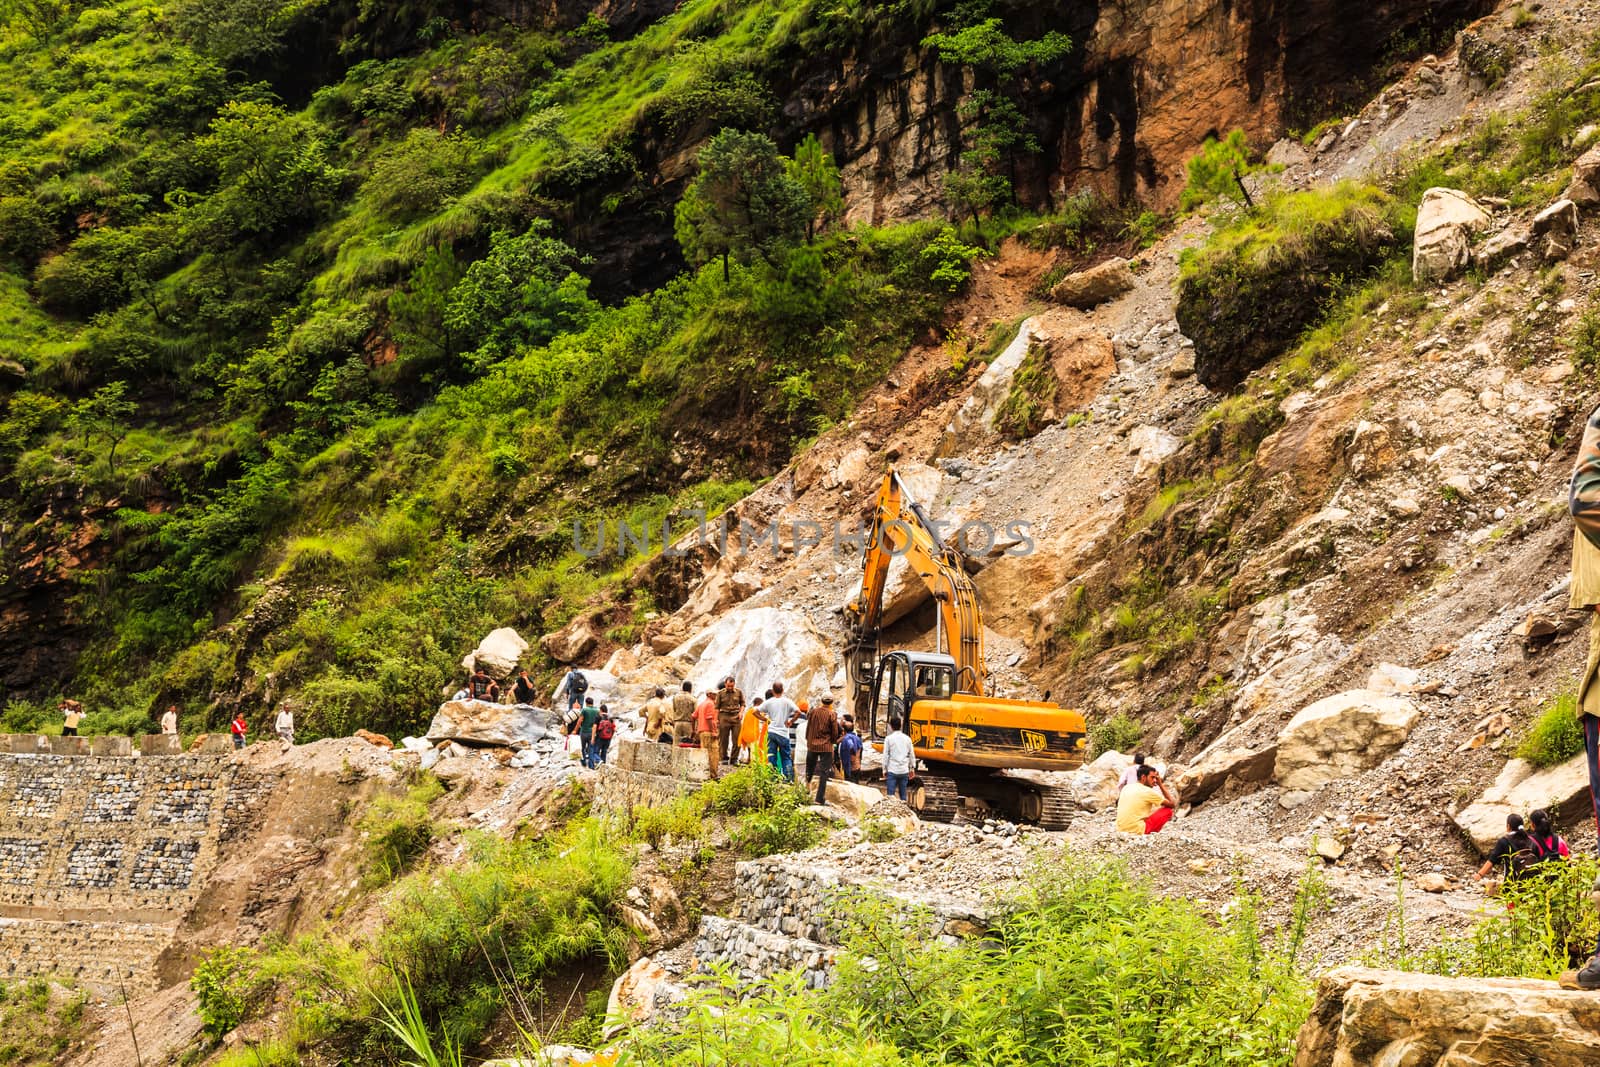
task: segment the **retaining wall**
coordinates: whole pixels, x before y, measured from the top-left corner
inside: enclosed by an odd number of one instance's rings
[[[250,776],[235,792],[236,768],[231,754],[136,755],[129,738],[70,738],[0,735],[0,977],[11,978],[54,972],[97,983],[132,978],[131,987],[146,984],[150,963],[170,941],[178,921],[195,905],[224,839],[253,818],[271,787],[270,780]],[[173,742],[158,737],[143,749],[158,752]]]
[[[613,742],[614,752],[613,760],[599,768],[592,803],[596,811],[622,812],[634,807],[655,807],[663,805],[675,798],[698,790],[710,777],[705,755],[702,750],[650,742],[634,738],[624,738]]]

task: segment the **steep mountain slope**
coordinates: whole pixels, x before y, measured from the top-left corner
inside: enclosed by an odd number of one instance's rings
[[[855,400],[913,340],[926,337],[976,248],[1034,224],[1008,208],[963,239],[935,224],[894,225],[945,208],[948,169],[966,181],[962,211],[983,215],[972,196],[1082,217],[1072,193],[1094,188],[1135,213],[1172,203],[1183,160],[1207,131],[1241,125],[1263,134],[1366,83],[1374,66],[1443,38],[1474,3],[1384,7],[1353,17],[1319,6],[948,7],[916,3],[847,9],[805,3],[690,3],[673,10],[138,2],[20,8],[5,32],[1,275],[0,630],[9,720],[18,729],[48,722],[62,691],[87,697],[93,727],[143,730],[154,709],[176,700],[199,726],[231,708],[296,694],[308,702],[307,727],[414,726],[452,668],[453,652],[493,623],[562,624],[600,585],[616,585],[620,556],[593,561],[565,549],[571,518],[629,511],[638,520],[697,502],[716,510],[789,459],[793,447],[851,411]],[[686,272],[669,241],[673,208],[700,145],[721,127],[769,131],[784,150],[813,132],[840,169],[843,199],[822,210],[825,236],[717,268]],[[645,597],[618,604],[607,626],[626,639],[653,607]],[[828,229],[826,213],[888,229]],[[1103,215],[1097,240],[1115,239],[1121,218]],[[947,49],[921,46],[928,31],[946,30]]]

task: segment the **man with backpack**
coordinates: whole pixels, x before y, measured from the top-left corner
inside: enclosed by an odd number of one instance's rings
[[[583,703],[588,684],[586,677],[581,670],[573,666],[564,678],[561,688],[558,692],[558,701],[561,693],[565,693],[568,708],[580,707]]]
[[[593,761],[596,729],[601,716],[592,696],[584,699],[579,726],[579,733],[583,747],[582,763],[584,767],[591,768],[595,765]]]
[[[849,782],[858,782],[860,773],[860,761],[862,749],[862,740],[857,732],[853,718],[846,716],[843,721],[844,734],[837,745],[837,758],[842,776]]]
[[[610,743],[615,734],[615,721],[610,717],[608,705],[601,705],[599,709],[599,717],[593,729],[592,767],[597,767],[607,762]]]

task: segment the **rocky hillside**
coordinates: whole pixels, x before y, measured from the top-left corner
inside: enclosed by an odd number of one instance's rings
[[[859,400],[913,347],[927,356],[943,338],[977,351],[1035,276],[991,309],[961,295],[969,263],[1023,233],[1050,272],[1146,241],[1179,198],[1186,161],[1208,135],[1240,127],[1260,145],[1357,100],[1484,8],[1479,2],[1389,6],[1352,16],[1326,5],[1296,8],[905,3],[841,9],[797,0],[527,9],[515,6],[189,3],[48,3],[9,11],[0,44],[0,322],[5,323],[0,380],[0,669],[10,729],[40,728],[64,692],[85,699],[91,729],[140,731],[171,701],[197,729],[287,695],[302,698],[304,730],[418,729],[462,646],[500,623],[542,634],[604,599],[606,642],[629,646],[659,603],[627,582],[638,553],[570,551],[572,520],[627,516],[639,523],[698,505],[716,512],[783,468],[801,444],[863,412]],[[755,216],[731,214],[710,183],[732,151],[753,152],[772,181]],[[929,404],[957,396],[971,383],[956,372],[926,384]]]
[[[843,421],[729,513],[732,541],[645,563],[632,577],[664,609],[629,650],[604,639],[605,612],[581,615],[543,649],[645,686],[695,676],[707,644],[750,629],[805,637],[783,667],[841,690],[842,606],[856,591],[858,563],[833,554],[833,524],[854,528],[891,463],[934,514],[951,522],[1029,523],[1033,551],[978,550],[970,558],[989,624],[989,660],[1004,692],[1050,692],[1085,709],[1103,747],[1140,747],[1191,768],[1192,817],[1231,840],[1281,839],[1291,851],[1330,831],[1376,876],[1400,853],[1408,867],[1460,878],[1511,807],[1556,801],[1576,821],[1581,770],[1534,772],[1577,751],[1543,740],[1569,718],[1585,617],[1564,610],[1570,534],[1563,496],[1579,431],[1596,398],[1593,209],[1597,23],[1584,5],[1549,4],[1535,16],[1519,7],[1476,23],[1453,48],[1410,65],[1366,106],[1265,154],[1273,165],[1249,175],[1255,206],[1222,204],[1130,255],[1063,278],[1064,257],[1012,239],[981,261],[944,337],[914,349]],[[933,647],[934,617],[921,584],[903,573],[890,580],[891,643]],[[777,520],[777,547],[751,541]]]

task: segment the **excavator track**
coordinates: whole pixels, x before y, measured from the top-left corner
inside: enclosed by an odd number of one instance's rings
[[[928,821],[949,822],[953,820],[959,806],[959,793],[955,781],[949,778],[920,775],[912,783],[910,792],[911,806],[921,819]]]
[[[1038,824],[1042,829],[1052,831],[1066,830],[1070,826],[1078,806],[1073,792],[1067,787],[1044,787],[1040,790],[1041,808]]]

